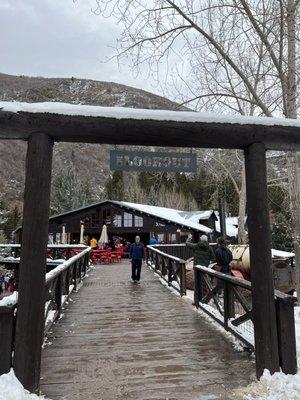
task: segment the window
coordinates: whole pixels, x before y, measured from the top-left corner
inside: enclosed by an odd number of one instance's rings
[[[100,226],[99,213],[93,213],[91,216],[91,227],[98,227]]]
[[[157,236],[157,240],[158,244],[162,244],[166,243],[164,241],[164,233],[158,233]]]
[[[132,227],[133,225],[133,215],[129,213],[125,212],[124,213],[124,227]]]
[[[106,225],[110,225],[111,223],[111,210],[109,209],[104,209],[103,212],[103,223]]]
[[[134,223],[135,227],[143,227],[143,218],[139,216],[136,216],[135,214],[134,219]]]
[[[114,216],[113,223],[114,227],[122,227],[122,215],[120,214],[115,214]]]
[[[176,233],[169,233],[168,238],[169,245],[170,244],[176,244],[177,242],[176,237]]]

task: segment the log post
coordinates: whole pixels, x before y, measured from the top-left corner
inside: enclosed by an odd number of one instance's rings
[[[32,392],[37,392],[39,388],[41,353],[44,329],[45,297],[45,281],[48,235],[52,159],[53,141],[46,134],[36,133],[31,135],[28,141],[23,217],[21,257],[19,276],[19,296],[18,300],[16,334],[14,362],[14,367],[16,375],[26,389]]]
[[[0,375],[4,374],[9,372],[12,366],[13,337],[14,335],[14,316],[15,306],[11,306],[7,307],[2,306],[0,309],[0,355],[1,353],[0,362]]]
[[[277,298],[276,303],[277,326],[278,328],[279,355],[281,370],[286,374],[297,374],[297,360],[296,341],[295,326],[294,309],[294,305],[296,298],[290,296],[284,299],[280,298]]]
[[[279,371],[279,361],[277,331],[273,280],[271,270],[272,259],[271,254],[271,239],[267,190],[266,153],[265,145],[262,143],[254,143],[245,149],[246,184],[247,192],[248,228],[249,235],[251,270],[252,299],[255,345],[256,367],[257,378],[260,378],[264,369],[268,369],[272,373]]]

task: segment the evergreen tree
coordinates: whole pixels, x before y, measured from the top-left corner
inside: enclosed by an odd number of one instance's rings
[[[14,230],[21,225],[21,214],[17,206],[16,205],[13,209],[8,211],[5,219],[2,226],[2,230],[5,238],[6,238],[6,241],[11,242],[13,238],[12,238]]]
[[[119,201],[124,200],[124,188],[123,171],[115,171],[112,176],[112,177],[108,178],[108,179],[105,185],[105,190],[106,198],[112,200],[117,200]]]
[[[56,214],[72,210],[78,208],[82,207],[93,202],[93,192],[91,182],[87,180],[83,181],[80,180],[76,171],[73,165],[70,165],[65,168],[58,171],[54,176],[52,180],[51,195],[51,201],[50,208],[52,213]]]
[[[272,225],[272,244],[275,249],[286,251],[291,251],[293,248],[293,242],[291,225],[290,221],[290,217],[280,212],[275,219]]]

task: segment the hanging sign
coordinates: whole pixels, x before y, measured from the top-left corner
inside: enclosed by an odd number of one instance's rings
[[[110,166],[111,170],[155,172],[197,172],[197,163],[196,154],[190,153],[181,153],[159,152],[133,151],[111,150],[110,153]]]

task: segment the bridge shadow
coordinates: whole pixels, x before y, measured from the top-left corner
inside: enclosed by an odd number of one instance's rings
[[[254,379],[255,366],[251,357],[246,353],[235,350],[234,345],[205,318],[198,314],[188,302],[169,292],[147,267],[143,267],[141,285],[130,283],[130,266],[128,262],[106,266],[96,266],[85,280],[83,288],[77,293],[73,294],[62,319],[54,327],[49,336],[50,344],[43,349],[41,390],[51,400],[93,400],[97,399],[108,400],[120,399],[139,400],[143,399],[194,400],[233,399],[232,391],[249,383]]]

